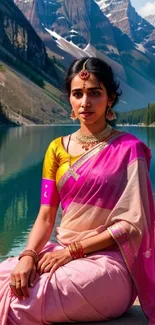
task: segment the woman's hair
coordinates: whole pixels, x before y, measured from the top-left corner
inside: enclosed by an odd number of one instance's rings
[[[65,82],[65,88],[67,92],[68,96],[70,96],[71,86],[71,82],[74,77],[82,70],[84,62],[85,64],[86,60],[88,60],[85,66],[85,67],[89,72],[94,74],[99,81],[103,83],[105,88],[106,88],[108,96],[112,99],[114,99],[112,107],[113,106],[118,102],[119,97],[122,93],[120,89],[119,90],[120,85],[118,81],[117,82],[115,78],[112,69],[107,63],[100,59],[95,57],[84,57],[84,58],[77,60],[73,62],[68,70],[68,71]]]

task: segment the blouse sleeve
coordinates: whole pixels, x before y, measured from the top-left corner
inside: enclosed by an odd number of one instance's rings
[[[56,157],[56,152],[55,154],[56,148],[55,141],[52,141],[47,149],[44,159],[43,165],[42,176],[41,195],[41,205],[56,206],[58,206],[59,205],[60,199],[56,184],[56,174],[58,167],[58,165]]]

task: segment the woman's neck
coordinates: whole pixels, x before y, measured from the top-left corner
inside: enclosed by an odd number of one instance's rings
[[[99,122],[95,123],[86,125],[86,124],[81,123],[81,124],[80,128],[82,133],[89,136],[89,135],[94,134],[95,134],[99,133],[105,129],[107,125],[106,121],[102,121],[102,123],[97,123]]]

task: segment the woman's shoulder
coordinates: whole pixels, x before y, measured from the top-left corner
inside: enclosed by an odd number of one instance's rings
[[[52,151],[56,152],[57,149],[60,145],[61,147],[61,141],[62,137],[59,137],[54,139],[48,144],[47,151]]]
[[[134,135],[128,132],[121,132],[119,133],[118,142],[119,144],[125,146],[123,147],[129,148],[139,146],[144,146],[142,145],[146,146],[146,144],[144,142]]]
[[[125,155],[129,157],[130,159],[128,160],[133,160],[139,157],[139,158],[143,158],[147,160],[149,163],[151,156],[151,151],[149,147],[141,140],[134,135],[130,133],[125,132],[121,132],[117,143],[115,147],[119,146],[120,150],[122,155]]]

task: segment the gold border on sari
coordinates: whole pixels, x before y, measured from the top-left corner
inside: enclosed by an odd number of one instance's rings
[[[129,272],[134,282],[135,282],[135,279],[132,272],[133,266],[135,259],[135,257],[132,246],[127,233],[121,224],[121,222],[116,222],[118,223],[114,224],[113,225],[108,227],[107,230],[117,244],[123,257]],[[126,235],[126,242],[122,245],[121,240],[123,235]],[[124,250],[124,244],[126,245],[126,250]],[[131,255],[132,253],[132,257],[131,259]],[[135,285],[136,287],[136,284]]]
[[[102,149],[107,147],[114,139],[116,139],[124,134],[125,134],[125,132],[121,132],[121,133],[114,134],[107,142],[103,142],[98,144],[94,147],[92,148],[81,156],[70,168],[72,169],[71,173],[69,168],[66,173],[62,176],[57,185],[57,188],[59,192],[60,192],[65,183],[70,177],[74,175],[74,179],[77,180],[80,176],[77,172],[77,171],[82,165],[84,163],[90,158],[94,156],[95,154],[99,153]]]

